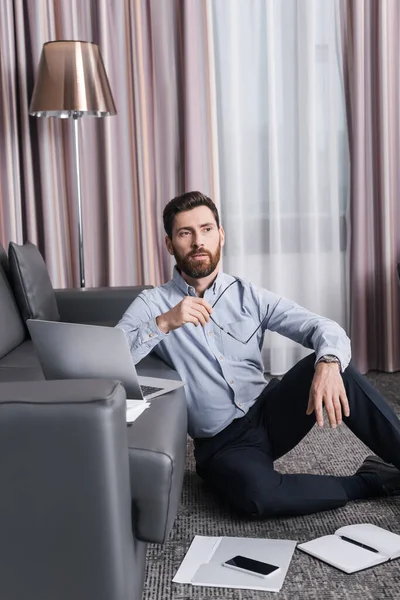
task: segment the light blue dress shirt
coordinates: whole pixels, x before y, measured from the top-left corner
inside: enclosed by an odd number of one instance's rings
[[[295,303],[254,285],[248,281],[220,272],[211,287],[205,291],[204,297],[212,306],[223,291],[227,289],[213,309],[212,317],[224,330],[211,321],[202,327],[190,323],[166,334],[158,330],[155,318],[176,306],[186,295],[195,296],[195,289],[187,284],[175,267],[172,280],[161,286],[143,291],[128,308],[117,326],[126,332],[135,365],[152,351],[178,372],[182,380],[188,383],[185,387],[188,410],[188,433],[193,437],[206,437],[215,435],[229,425],[233,420],[246,414],[266,386],[261,350],[266,329],[277,332],[315,351],[317,359],[326,354],[335,354],[340,360],[342,371],[346,368],[351,358],[350,341],[342,328],[333,321],[310,312]],[[230,336],[226,332],[243,341],[248,339],[262,321],[262,325],[248,343],[244,344]],[[237,279],[236,283],[226,288]]]

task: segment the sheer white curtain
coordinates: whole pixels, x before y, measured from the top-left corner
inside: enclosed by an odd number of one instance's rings
[[[334,319],[346,328],[346,257],[347,245],[346,212],[349,188],[349,163],[343,89],[339,68],[335,0],[219,0],[211,3],[215,57],[219,164],[222,221],[227,235],[224,257],[224,271],[249,278],[258,285],[294,300],[312,311]],[[264,350],[266,371],[281,375],[309,351],[277,334],[268,333]]]

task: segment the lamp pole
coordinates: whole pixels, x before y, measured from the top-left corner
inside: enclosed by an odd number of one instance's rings
[[[74,145],[75,164],[76,176],[76,188],[78,211],[78,225],[79,247],[79,258],[80,280],[81,289],[85,287],[84,251],[83,240],[83,222],[82,199],[80,167],[80,152],[79,141],[78,120],[81,115],[80,115],[79,111],[74,111],[72,116]]]

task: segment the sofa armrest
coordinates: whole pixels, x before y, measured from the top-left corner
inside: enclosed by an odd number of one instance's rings
[[[130,572],[125,565],[135,562],[131,524],[131,502],[125,414],[126,410],[125,389],[118,382],[99,380],[80,380],[0,383],[0,531],[0,576],[2,597],[9,600],[49,598],[60,600],[91,598],[98,600],[129,597]]]
[[[170,393],[151,400],[151,405],[128,430],[129,463],[130,471],[133,520],[136,524],[136,536],[143,542],[161,543],[166,540],[174,522],[179,507],[185,464],[187,441],[187,411],[184,388],[180,388]]]
[[[79,288],[56,289],[55,294],[61,321],[67,322],[109,325],[113,326],[117,324],[125,311],[142,290],[151,288],[153,286],[130,286],[128,287]]]

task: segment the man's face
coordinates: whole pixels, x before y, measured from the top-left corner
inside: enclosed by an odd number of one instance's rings
[[[178,269],[191,278],[204,278],[211,274],[219,265],[221,249],[224,243],[224,232],[222,227],[218,228],[212,211],[207,206],[200,206],[190,210],[179,213],[175,216],[171,240],[167,235],[166,240],[168,251],[175,256]]]

